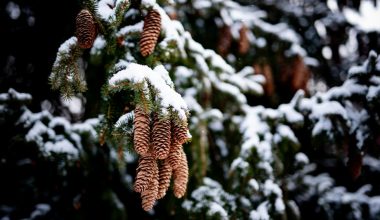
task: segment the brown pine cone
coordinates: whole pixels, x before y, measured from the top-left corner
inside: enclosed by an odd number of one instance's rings
[[[150,142],[150,119],[148,114],[144,111],[142,107],[136,105],[136,109],[134,111],[134,148],[137,153],[141,155],[145,155],[147,152],[149,148]]]
[[[139,44],[140,46],[140,51],[143,57],[150,55],[153,52],[160,34],[161,28],[161,18],[160,14],[156,11],[154,10],[150,10],[147,15],[144,19],[144,23],[143,30],[140,40]]]
[[[182,150],[182,145],[177,142],[173,143],[172,143],[169,154],[167,158],[168,162],[174,171],[179,165],[181,160],[181,156],[183,149]]]
[[[142,208],[146,211],[148,211],[152,209],[157,197],[159,189],[159,177],[158,168],[156,165],[157,169],[155,169],[153,175],[149,184],[149,188],[146,190],[141,192],[142,206]]]
[[[136,170],[137,174],[136,176],[136,180],[134,186],[134,190],[137,192],[143,192],[148,189],[149,186],[152,181],[155,177],[155,173],[159,171],[158,170],[157,162],[152,155],[148,154],[148,155],[143,156],[139,159],[138,166]]]
[[[76,36],[78,40],[78,44],[80,48],[85,49],[91,48],[96,38],[97,34],[97,28],[95,20],[90,11],[86,9],[82,9],[78,14],[76,18]]]
[[[181,153],[180,162],[179,166],[175,169],[173,169],[174,188],[173,186],[174,195],[178,198],[180,198],[184,196],[186,192],[188,180],[188,175],[189,173],[187,160],[186,155],[182,149]]]
[[[229,26],[228,25],[224,25],[223,27],[219,29],[219,37],[217,47],[217,52],[223,57],[224,57],[229,53],[232,41],[232,34]]]
[[[247,28],[243,23],[242,26],[239,31],[239,53],[242,55],[246,54],[248,51],[249,50],[250,44],[248,37],[248,30]]]
[[[160,167],[159,168],[159,189],[157,197],[157,199],[160,199],[164,197],[170,185],[170,182],[172,174],[172,169],[168,161],[169,160],[164,160]]]
[[[169,154],[171,137],[170,130],[171,125],[170,120],[166,119],[162,119],[160,120],[156,114],[154,117],[153,127],[152,132],[153,152],[156,159],[163,159],[167,158],[168,154]]]
[[[182,125],[178,124],[173,121],[172,122],[172,139],[172,143],[175,142],[182,145],[183,144],[188,140],[188,129],[186,125]]]

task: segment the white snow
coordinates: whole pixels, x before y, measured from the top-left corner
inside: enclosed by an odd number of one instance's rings
[[[49,128],[53,128],[57,126],[62,126],[64,128],[64,132],[68,132],[71,127],[70,123],[65,118],[61,117],[56,117],[54,118],[50,121],[48,126]]]
[[[115,7],[114,0],[100,0],[98,3],[98,10],[97,10],[101,18],[107,21],[113,21],[115,18],[115,13],[114,9]]]
[[[40,121],[37,121],[33,126],[28,132],[25,137],[26,141],[30,142],[33,141],[39,146],[43,146],[44,142],[43,142],[44,140],[42,136],[44,134],[45,134],[49,137],[47,138],[52,138],[55,134],[55,132],[54,131],[50,129]]]
[[[63,43],[60,46],[58,50],[57,57],[57,61],[58,59],[58,57],[60,53],[69,53],[71,47],[76,45],[77,43],[77,38],[74,36],[68,39]]]
[[[285,206],[284,202],[281,198],[277,198],[275,201],[275,209],[277,212],[281,212],[285,211]]]
[[[380,20],[380,1],[376,0],[376,7],[373,2],[368,0],[364,0],[363,2],[362,0],[359,8],[359,12],[356,11],[347,7],[343,9],[343,13],[348,22],[355,26],[360,30],[365,32],[369,32],[374,31],[380,32],[380,25],[378,21]]]
[[[277,131],[279,135],[283,138],[287,138],[288,139],[294,143],[298,143],[298,139],[295,136],[293,132],[289,126],[280,124],[280,125],[277,126]]]
[[[327,33],[325,25],[320,20],[316,20],[314,23],[314,26],[318,34],[321,38],[326,38],[326,33]]]
[[[125,114],[121,115],[115,124],[115,127],[118,128],[119,128],[127,124],[128,124],[128,122],[132,121],[132,120],[134,117],[134,112],[129,112]]]
[[[269,196],[272,194],[274,194],[278,197],[282,197],[282,191],[280,187],[270,179],[267,179],[264,184],[262,188],[264,195]]]
[[[367,100],[372,101],[377,99],[378,96],[379,98],[380,90],[380,86],[370,86],[368,90],[367,96]]]
[[[106,42],[103,36],[98,36],[95,40],[90,52],[93,55],[99,55],[101,54],[101,50],[106,47]]]
[[[133,25],[126,26],[122,28],[118,31],[117,36],[128,36],[130,34],[141,33],[143,29],[143,21],[141,21]]]
[[[295,111],[294,107],[288,104],[281,104],[278,109],[278,110],[284,114],[286,121],[292,124],[296,124],[303,123],[304,120],[303,115],[296,111]]]
[[[332,57],[332,51],[330,47],[326,46],[325,45],[322,49],[322,54],[325,59],[330,60]]]
[[[259,190],[259,186],[258,182],[254,179],[250,179],[248,182],[248,185],[253,188],[256,192],[257,191]]]
[[[48,204],[40,203],[35,206],[35,210],[30,214],[30,219],[38,219],[36,218],[44,216],[51,210],[51,206]]]
[[[268,211],[267,204],[268,206],[268,202],[263,202],[258,206],[257,210],[253,210],[250,212],[249,219],[252,220],[269,220],[270,218]]]
[[[69,99],[62,98],[61,100],[63,105],[67,107],[72,114],[81,114],[84,110],[83,104],[81,99],[78,97],[74,96]]]
[[[141,5],[145,7],[150,8],[154,6],[155,4],[156,6],[156,0],[141,0]]]
[[[20,17],[21,13],[21,11],[20,6],[12,1],[9,1],[7,5],[6,6],[5,10],[6,10],[8,14],[11,19],[16,20]]]
[[[91,139],[94,140],[96,140],[98,136],[96,131],[94,128],[95,125],[91,123],[94,122],[98,122],[98,120],[96,119],[89,119],[82,123],[77,123],[72,125],[72,131],[76,132],[80,134],[84,133],[88,133],[89,134]]]
[[[207,210],[207,215],[211,217],[216,215],[217,214],[219,215],[221,219],[226,220],[228,220],[228,216],[227,212],[222,206],[215,202],[210,202],[210,206],[208,212]]]
[[[335,101],[327,101],[329,102],[315,103],[317,104],[313,106],[311,116],[310,114],[310,118],[318,119],[324,116],[337,115],[339,115],[343,117],[343,119],[348,119],[347,114],[345,109],[339,102]]]
[[[73,155],[71,156],[77,157],[79,153],[77,149],[74,146],[74,145],[67,140],[65,139],[61,140],[54,143],[49,141],[45,143],[44,147],[47,152],[63,153]]]
[[[297,163],[308,164],[309,164],[309,159],[304,153],[300,152],[299,152],[295,155],[295,159]]]
[[[240,170],[242,176],[246,176],[248,173],[249,167],[250,167],[249,163],[245,161],[240,157],[239,157],[235,159],[232,163],[230,167],[231,172],[232,171],[236,171],[235,170],[239,169],[239,172]]]
[[[325,117],[321,117],[314,126],[312,130],[312,136],[314,137],[320,134],[325,131],[326,132],[332,131],[333,127],[331,120]]]
[[[163,65],[159,65],[157,66],[152,70],[157,73],[158,73],[165,82],[170,88],[174,88],[174,84],[171,79],[168,72]]]
[[[7,93],[1,93],[0,96],[0,101],[4,101],[3,102],[10,100],[25,101],[30,101],[32,100],[32,96],[30,94],[24,93],[20,93],[15,90],[12,88],[10,88]]]
[[[164,73],[161,67],[157,69],[153,70],[147,66],[133,63],[131,63],[125,69],[120,71],[113,75],[109,81],[109,85],[116,86],[125,82],[129,82],[135,85],[138,84],[143,84],[145,89],[148,87],[147,83],[150,83],[158,93],[157,92],[157,97],[161,100],[160,104],[164,112],[171,107],[176,110],[178,114],[181,119],[186,119],[187,112],[188,110],[187,105],[180,95],[165,82],[171,78],[168,76],[163,77],[163,75],[168,74],[167,71]]]
[[[370,214],[371,218],[375,219],[376,217],[380,216],[380,196],[374,196],[370,198],[369,203]]]

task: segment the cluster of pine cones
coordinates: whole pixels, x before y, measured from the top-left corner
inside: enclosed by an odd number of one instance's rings
[[[160,13],[152,9],[148,13],[144,19],[143,31],[139,42],[141,55],[145,57],[153,53],[161,30],[161,18]],[[78,44],[80,48],[85,49],[91,48],[97,36],[98,32],[97,28],[97,24],[93,16],[89,10],[83,8],[78,14],[76,18],[76,36],[78,40]]]
[[[153,113],[152,120],[149,114],[140,106],[136,106],[134,113],[134,149],[140,156],[138,163],[136,179],[134,186],[135,191],[141,193],[142,203],[143,209],[147,211],[152,208],[156,200],[164,197],[170,185],[171,178],[173,175],[173,189],[174,195],[178,198],[183,197],[186,191],[188,179],[188,168],[187,159],[182,146],[188,139],[188,133],[187,126],[178,124],[173,120],[166,118],[160,118],[157,113]]]

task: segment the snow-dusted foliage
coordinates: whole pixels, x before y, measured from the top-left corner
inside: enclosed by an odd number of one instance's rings
[[[48,112],[33,113],[22,106],[15,124],[23,128],[25,142],[35,144],[45,157],[64,155],[67,161],[80,160],[86,146],[90,152],[100,150],[92,145],[98,140],[106,153],[103,165],[125,179],[124,186],[132,185],[137,156],[126,149],[133,149],[135,107],[142,107],[144,113],[145,139],[149,137],[156,117],[190,128],[187,136],[193,139],[184,146],[190,170],[189,186],[184,200],[165,207],[165,200],[159,200],[160,207],[148,214],[154,216],[164,210],[170,218],[177,214],[196,219],[298,219],[316,214],[320,219],[377,219],[379,212],[378,190],[361,182],[349,189],[345,182],[360,178],[361,170],[373,173],[378,172],[378,151],[380,132],[380,60],[373,51],[367,61],[346,71],[349,61],[359,59],[356,55],[348,56],[358,45],[356,41],[360,27],[350,27],[347,39],[337,39],[335,28],[342,28],[352,15],[333,9],[334,0],[319,4],[314,1],[276,1],[266,0],[253,3],[242,0],[180,0],[161,6],[162,1],[148,0],[139,1],[111,0],[84,1],[97,26],[97,36],[89,53],[77,47],[77,37],[71,37],[59,48],[50,78],[53,88],[59,88],[64,96],[72,96],[89,88],[95,104],[85,111],[101,115],[99,122],[93,119],[75,125],[60,117],[54,117]],[[340,64],[336,67],[333,85],[341,85],[330,88],[322,82],[324,89],[306,90],[314,81],[309,81],[312,70],[330,62],[334,60]],[[153,52],[147,56],[141,53],[141,37],[147,24],[146,16],[153,9],[161,26],[153,28],[160,36],[154,36]],[[20,97],[21,102],[29,100],[28,96],[11,91],[0,96],[0,103],[13,103],[9,97]],[[116,207],[123,209],[122,196],[112,190],[107,195]],[[115,169],[113,162],[117,159],[127,162]],[[343,170],[346,178],[336,180],[336,174]],[[0,112],[5,112],[6,106],[0,104]],[[328,75],[333,67],[324,69]],[[95,78],[99,78],[97,84],[91,85]],[[99,124],[99,129],[95,132],[94,125]]]
[[[230,216],[243,216],[253,219],[269,219],[275,216],[284,215],[300,215],[300,210],[297,206],[303,207],[317,198],[314,212],[326,219],[346,218],[353,219],[361,219],[368,215],[374,220],[379,213],[375,205],[378,197],[367,197],[372,190],[371,186],[363,186],[355,192],[350,192],[343,186],[337,186],[335,181],[327,172],[315,176],[310,174],[316,171],[317,164],[310,164],[309,158],[303,153],[299,153],[301,141],[307,144],[303,135],[310,137],[312,145],[318,153],[328,157],[343,158],[342,162],[347,163],[346,174],[351,173],[352,177],[356,178],[360,175],[363,154],[374,144],[374,138],[379,136],[378,123],[379,104],[374,102],[373,93],[378,98],[379,92],[369,92],[379,90],[379,72],[378,65],[379,59],[375,53],[371,53],[368,59],[363,65],[352,67],[349,73],[349,77],[342,86],[332,88],[325,93],[321,93],[309,98],[304,98],[302,92],[297,93],[289,104],[282,104],[276,110],[262,107],[244,107],[244,116],[235,116],[233,121],[240,129],[242,141],[239,147],[240,151],[230,165],[228,169],[228,175],[224,176],[226,182],[220,190],[230,194],[240,209],[225,211]],[[194,203],[187,201],[183,204],[190,212],[200,216],[205,212],[211,212],[211,204],[217,203],[225,210],[229,210],[226,204],[221,202],[217,197],[207,197],[207,191],[202,189],[208,185],[205,183],[192,193],[190,198]],[[203,198],[210,203],[200,203],[198,197],[203,192]],[[292,197],[284,198],[284,190],[291,193]],[[290,173],[295,173],[289,178],[283,178]],[[347,213],[341,211],[345,206]],[[365,211],[370,209],[371,214]]]
[[[239,208],[235,210],[231,210],[227,208],[227,204],[218,202],[219,200],[214,197],[207,197],[207,191],[203,189],[203,185],[191,193],[191,199],[199,202],[193,203],[202,208],[189,208],[188,210],[193,213],[199,215],[203,212],[199,211],[205,209],[211,212],[211,203],[217,203],[226,210],[230,210],[229,215],[236,217],[255,219],[270,219],[270,216],[277,216],[286,215],[285,210],[286,204],[292,201],[284,200],[282,191],[283,185],[281,176],[294,170],[293,161],[295,161],[295,154],[299,149],[299,142],[292,129],[303,125],[303,116],[294,110],[294,103],[281,105],[278,109],[267,109],[261,106],[244,108],[244,116],[235,116],[233,123],[237,126],[242,137],[241,143],[237,146],[240,150],[229,166],[224,177],[227,183],[222,185],[226,188],[219,189],[231,194]],[[206,193],[203,196],[209,203],[200,203],[196,196],[202,192]],[[289,160],[280,160],[285,157]],[[233,151],[228,153],[235,155]],[[186,201],[184,206],[190,202]]]
[[[122,179],[115,178],[120,175],[116,156],[106,157],[101,153],[102,149],[98,148],[98,134],[97,129],[99,122],[98,118],[88,119],[83,122],[71,123],[66,118],[53,116],[49,111],[42,111],[34,114],[26,107],[32,100],[32,96],[25,93],[20,93],[10,88],[7,93],[0,93],[0,127],[2,132],[3,144],[0,149],[0,172],[7,178],[2,179],[0,192],[2,196],[0,205],[1,209],[0,214],[3,219],[11,219],[15,216],[31,219],[49,218],[53,216],[66,216],[68,212],[77,213],[81,215],[89,215],[86,210],[77,208],[82,205],[91,206],[92,195],[94,191],[105,190],[99,185],[106,185],[110,182],[116,183],[126,188],[130,186]],[[111,197],[96,199],[98,204],[104,202],[110,205],[112,215],[122,217],[124,214],[123,205],[109,186],[107,192]],[[108,176],[113,176],[112,180],[106,180]],[[95,166],[100,166],[96,169],[89,169]],[[102,184],[92,181],[95,179]],[[115,152],[111,151],[111,155],[115,155]]]
[[[83,147],[82,143],[89,142],[97,142],[97,133],[95,129],[98,123],[98,119],[89,119],[82,123],[71,124],[68,120],[62,117],[55,117],[47,111],[33,113],[23,104],[27,101],[31,101],[31,97],[29,94],[19,93],[12,89],[9,89],[8,93],[4,93],[0,94],[1,103],[0,107],[1,111],[1,117],[6,118],[7,116],[18,117],[14,122],[16,127],[25,132],[23,139],[28,143],[36,144],[39,148],[40,152],[46,157],[65,155],[70,160],[78,160],[80,156],[80,152],[83,151]],[[14,105],[19,105],[18,112],[14,115],[13,109]]]

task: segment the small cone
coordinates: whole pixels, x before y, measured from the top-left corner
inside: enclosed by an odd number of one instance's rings
[[[153,129],[152,133],[153,149],[154,155],[156,159],[164,159],[168,156],[170,148],[171,134],[170,135],[171,125],[170,120],[166,119],[164,119],[160,120],[156,114],[154,118]]]
[[[228,25],[224,25],[219,31],[219,38],[217,46],[217,50],[220,55],[224,57],[229,53],[232,41],[232,36],[230,28]]]
[[[154,10],[150,10],[147,15],[144,19],[144,23],[143,30],[140,40],[139,44],[140,46],[140,51],[143,57],[150,55],[153,52],[160,34],[161,28],[161,18],[160,14],[156,11]]]
[[[298,55],[297,55],[292,62],[292,67],[291,65],[292,71],[293,71],[291,84],[293,91],[296,91],[300,89],[306,91],[307,83],[310,77],[310,72],[309,68],[305,65],[303,58]]]
[[[137,153],[141,155],[145,155],[147,152],[149,148],[150,142],[150,120],[149,116],[140,106],[136,106],[136,108],[134,111],[134,148]]]
[[[250,46],[250,43],[248,37],[248,29],[243,23],[242,26],[239,31],[239,52],[241,55],[245,55],[248,51]]]
[[[157,199],[160,199],[164,197],[170,185],[170,182],[172,174],[172,169],[168,161],[166,160],[164,160],[164,161],[159,168],[159,189],[157,197]]]
[[[173,186],[174,195],[178,198],[180,198],[184,196],[186,192],[188,180],[188,175],[189,173],[187,159],[185,154],[183,150],[181,152],[180,162],[179,166],[175,169],[173,170],[174,188]]]
[[[156,165],[157,169],[154,169],[154,172],[151,180],[149,184],[149,188],[141,193],[142,204],[142,208],[146,211],[148,211],[152,209],[156,200],[158,194],[159,186],[159,179],[158,168]]]
[[[91,48],[96,38],[97,34],[97,28],[96,23],[91,13],[91,12],[86,9],[82,9],[78,14],[76,18],[76,36],[78,40],[78,44],[80,48],[85,49]]]
[[[150,155],[145,155],[147,156],[142,156],[139,160],[137,169],[135,170],[137,171],[136,180],[134,186],[134,190],[137,192],[143,192],[148,189],[149,185],[155,177],[155,172],[159,172],[158,171],[157,161],[154,158],[154,157]]]
[[[264,85],[263,84],[264,91],[267,96],[271,96],[274,94],[275,90],[275,86],[273,76],[272,69],[268,64],[264,63],[265,64],[254,64],[253,67],[255,71],[255,74],[260,74],[264,76],[266,81]]]

